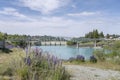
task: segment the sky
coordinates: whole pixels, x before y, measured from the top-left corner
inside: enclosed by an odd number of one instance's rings
[[[0,31],[6,33],[13,34],[17,34],[36,35],[48,35],[55,36],[74,37],[78,37],[83,36],[90,31],[91,31],[94,29],[98,29],[99,31],[103,31],[105,35],[106,34],[108,33],[111,34],[120,34],[120,0],[0,0]]]

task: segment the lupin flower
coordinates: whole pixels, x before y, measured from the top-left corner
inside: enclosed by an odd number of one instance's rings
[[[76,59],[81,61],[84,62],[85,60],[84,56],[80,55],[77,55]]]
[[[39,54],[39,50],[36,46],[35,52],[35,56],[37,56]]]
[[[52,55],[52,60],[54,65],[58,64],[57,63],[57,57],[53,56]]]
[[[28,56],[27,61],[27,65],[30,66],[31,64],[31,60],[30,56]]]
[[[96,63],[97,61],[96,57],[93,55],[91,56],[90,57],[90,62]]]
[[[26,56],[27,57],[29,53],[28,50],[28,48],[25,48]]]

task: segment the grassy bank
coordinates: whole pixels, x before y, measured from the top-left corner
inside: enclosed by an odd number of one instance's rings
[[[24,57],[24,51],[21,49],[12,49],[11,51],[13,52],[5,53],[7,52],[2,52],[1,50],[0,55],[0,80],[10,80],[12,76],[11,75],[11,70],[9,70],[9,67],[11,67],[10,63],[12,62],[15,57],[16,59],[20,56],[18,55],[23,55]],[[13,63],[13,65],[14,65],[14,64]]]
[[[49,55],[49,53],[42,54],[45,53],[39,50],[40,49],[35,49],[33,52],[32,49],[29,53],[29,51],[27,51],[20,49],[13,49],[11,53],[7,54],[3,53],[0,54],[1,63],[0,61],[0,80],[69,80],[69,76],[67,72],[66,72],[64,67],[62,67],[62,62],[54,56],[53,55]],[[27,58],[26,56],[27,53]]]

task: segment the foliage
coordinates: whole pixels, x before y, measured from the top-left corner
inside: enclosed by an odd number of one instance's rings
[[[22,48],[25,48],[27,44],[27,42],[23,40],[18,41],[12,42],[14,45],[14,46],[18,46]]]
[[[77,62],[85,62],[85,57],[81,55],[77,55],[76,57],[71,57],[67,60],[70,62],[76,61]]]
[[[28,51],[30,50],[26,49],[26,57],[22,56],[20,57],[19,55],[18,59],[16,56],[15,60],[14,58],[10,65],[12,70],[14,74],[13,75],[15,76],[15,80],[69,80],[69,76],[70,77],[67,72],[66,72],[64,67],[62,67],[62,61],[53,55],[48,54],[50,53],[44,52],[46,53],[42,52],[42,50],[37,48],[32,51]]]
[[[119,48],[120,50],[120,41],[115,41],[113,44],[112,49],[118,50]]]
[[[85,57],[81,55],[77,55],[76,60],[79,61],[84,62],[85,61]]]
[[[111,51],[111,54],[106,54],[111,57],[120,56],[120,41],[116,41],[112,42],[112,45],[110,46],[106,46],[106,50],[107,49]]]
[[[12,50],[5,48],[4,48],[0,49],[0,50],[5,53],[9,53],[13,51]]]
[[[72,57],[70,57],[68,61],[72,62],[73,61],[77,59],[73,57]]]
[[[95,30],[93,30],[93,31],[86,34],[85,37],[86,38],[104,38],[104,36],[103,32],[101,32],[99,33],[97,29]]]
[[[0,40],[4,40],[3,39],[4,34],[0,32]]]
[[[104,36],[103,32],[100,32],[99,36],[100,38],[104,38]]]
[[[97,61],[96,57],[93,55],[94,56],[90,56],[90,62],[96,63]]]
[[[97,59],[97,60],[101,61],[105,61],[105,54],[103,50],[96,50],[95,49],[94,54]]]
[[[108,34],[107,33],[106,38],[110,38],[110,35]]]
[[[13,75],[13,73],[12,69],[8,67],[2,74],[4,77],[4,75],[11,76]]]
[[[67,45],[71,45],[70,46],[72,45],[76,45],[78,43],[71,41],[67,41]]]

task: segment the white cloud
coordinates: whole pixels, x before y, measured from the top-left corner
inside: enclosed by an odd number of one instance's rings
[[[8,8],[4,8],[4,9],[0,11],[0,14],[13,16],[22,18],[26,18],[26,16],[18,12],[15,8],[11,8],[7,7]]]
[[[30,21],[36,21],[36,20],[29,17],[23,14],[18,12],[17,9],[10,7],[5,7],[7,8],[2,8],[4,9],[0,10],[0,14],[3,15],[7,15],[13,17],[15,17],[15,20],[19,20]],[[8,18],[8,20],[9,20],[9,19]]]
[[[101,13],[99,12],[91,12],[83,11],[85,12],[77,13],[70,13],[66,15],[76,17],[81,16],[90,16],[99,15]]]
[[[1,24],[0,29],[1,29],[0,31],[14,34],[22,34],[39,35],[45,35],[62,36],[84,36],[85,33],[93,30],[94,29],[99,29],[99,30],[107,33],[108,32],[111,30],[112,30],[111,25],[109,21],[108,20],[96,19],[87,20],[81,21],[83,20],[77,20],[77,21],[75,20],[67,19],[63,17],[43,17],[37,21],[25,22],[7,22],[7,25],[6,22],[2,21],[0,21],[0,26]],[[118,26],[120,25],[116,24],[115,27],[116,25],[116,29],[115,31],[118,32],[119,32],[119,28]],[[110,31],[112,32],[114,32],[112,31]]]
[[[20,1],[24,6],[29,8],[33,10],[39,11],[44,14],[45,13],[46,14],[50,13],[55,10],[61,7],[66,5],[67,4],[69,0],[20,0]]]

